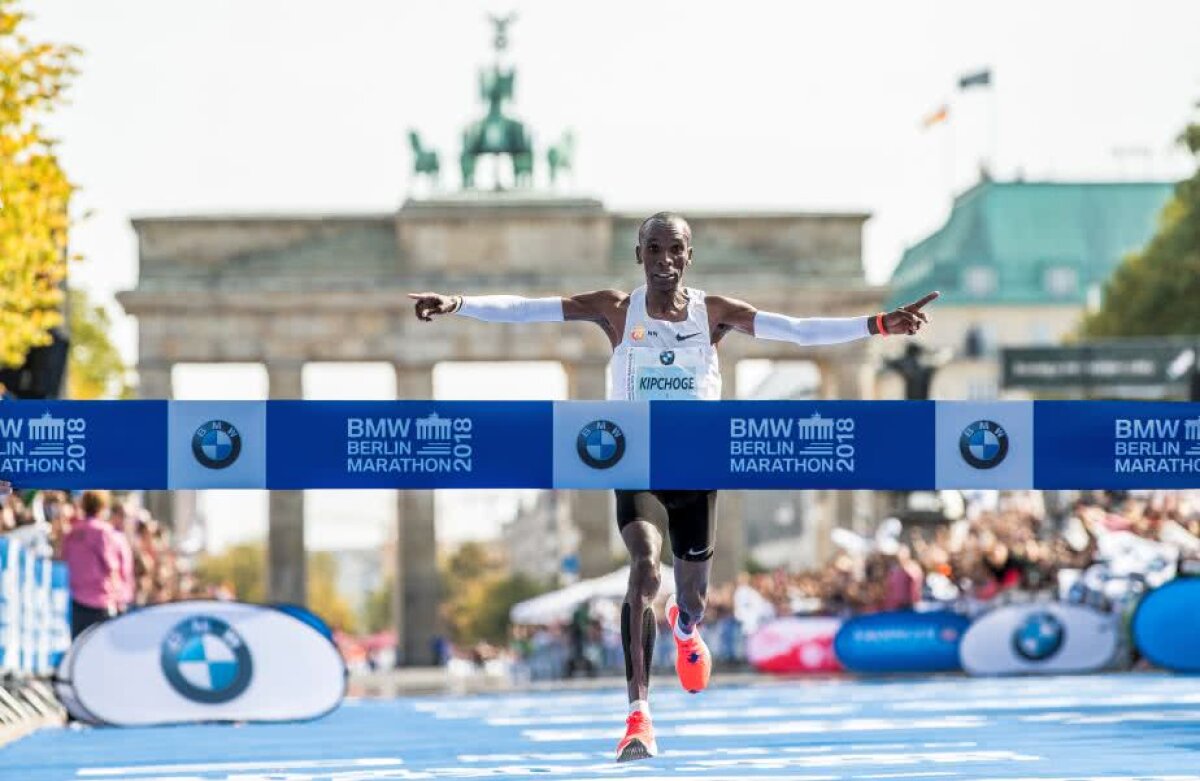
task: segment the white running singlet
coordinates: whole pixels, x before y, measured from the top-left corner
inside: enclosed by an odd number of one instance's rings
[[[716,350],[711,343],[704,291],[688,288],[683,289],[688,298],[687,319],[681,322],[652,319],[647,315],[645,304],[646,287],[642,286],[632,291],[622,341],[615,349],[609,364],[610,389],[608,400],[719,400],[721,396],[721,378]]]

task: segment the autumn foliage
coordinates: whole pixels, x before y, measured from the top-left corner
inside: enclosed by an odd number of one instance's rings
[[[63,94],[75,72],[72,64],[79,51],[73,47],[31,42],[21,31],[25,17],[14,0],[0,0],[0,365],[20,366],[30,348],[50,344],[49,330],[61,323],[62,283],[66,275],[69,218],[68,207],[73,188],[55,156],[53,140],[47,137],[38,121],[63,103]]]

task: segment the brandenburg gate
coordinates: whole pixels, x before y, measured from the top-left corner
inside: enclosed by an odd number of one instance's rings
[[[118,298],[138,321],[140,393],[146,398],[171,398],[171,367],[185,363],[256,362],[266,366],[270,399],[302,399],[301,372],[307,362],[386,362],[394,368],[398,398],[433,398],[433,366],[444,361],[557,361],[564,367],[571,399],[603,399],[610,346],[600,329],[588,323],[498,325],[451,317],[432,325],[415,320],[406,292],[426,290],[544,296],[613,287],[629,290],[642,281],[633,255],[638,225],[646,215],[609,210],[597,199],[564,196],[526,186],[492,191],[469,190],[410,199],[392,213],[303,215],[187,215],[134,219],[140,262],[138,285]],[[694,228],[695,261],[689,276],[695,286],[742,298],[764,309],[804,316],[844,316],[879,310],[883,291],[865,284],[862,262],[863,213],[684,211]],[[394,611],[406,663],[428,663],[439,621],[433,494],[427,491],[399,491]],[[726,395],[736,395],[736,363],[751,358],[812,361],[821,369],[823,397],[853,399],[871,395],[866,342],[809,349],[732,334],[719,347]],[[269,598],[278,601],[305,603],[306,586],[303,491],[272,491],[269,500],[268,558]],[[573,492],[569,513],[580,535],[581,575],[602,575],[613,563],[611,492]],[[738,493],[722,496],[714,577],[717,584],[733,577],[742,566],[744,547]],[[824,541],[833,525],[851,523],[855,505],[849,493],[823,492],[818,503]],[[463,156],[499,153],[479,146],[478,134],[488,138],[488,122],[503,120],[517,156],[529,139],[497,113],[494,101],[481,125],[464,142]],[[147,498],[158,517],[170,517],[166,495]],[[500,87],[511,92],[512,81],[496,65]],[[426,153],[419,161],[428,173],[437,161]],[[522,158],[513,179],[519,183],[529,161]]]

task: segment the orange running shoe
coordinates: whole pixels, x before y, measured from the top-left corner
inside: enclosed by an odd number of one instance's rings
[[[711,653],[699,633],[698,628],[693,627],[692,637],[687,640],[680,640],[674,633],[680,610],[673,597],[668,604],[667,613],[668,619],[676,645],[676,669],[679,680],[684,689],[692,693],[698,693],[707,687],[711,672],[712,662]]]
[[[623,762],[650,758],[656,755],[658,750],[650,717],[638,709],[628,715],[626,734],[617,746],[617,762]]]

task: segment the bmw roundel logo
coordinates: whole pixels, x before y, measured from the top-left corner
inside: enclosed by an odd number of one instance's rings
[[[202,424],[195,432],[192,439],[192,451],[197,461],[202,465],[211,469],[223,469],[234,463],[240,454],[242,444],[240,435],[236,427],[226,421],[214,419]]]
[[[193,616],[176,625],[163,641],[160,656],[161,669],[174,691],[192,701],[207,704],[218,704],[230,701],[243,693],[250,683],[253,670],[250,652],[240,635],[220,619],[204,616]]]
[[[978,469],[991,469],[1002,463],[1008,453],[1009,439],[1005,430],[998,424],[989,420],[978,420],[968,425],[961,433],[959,443],[960,452],[965,462]]]
[[[663,365],[668,366],[673,365],[675,358],[675,354],[673,350],[667,350],[660,353],[660,361]]]
[[[608,469],[620,461],[625,451],[626,443],[622,430],[615,424],[610,421],[599,419],[586,424],[580,431],[577,437],[576,447],[579,456],[584,463],[595,469]]]
[[[1029,661],[1042,661],[1048,659],[1059,651],[1065,639],[1065,629],[1059,619],[1049,612],[1042,611],[1030,614],[1013,633],[1012,642],[1013,650],[1021,657]]]

